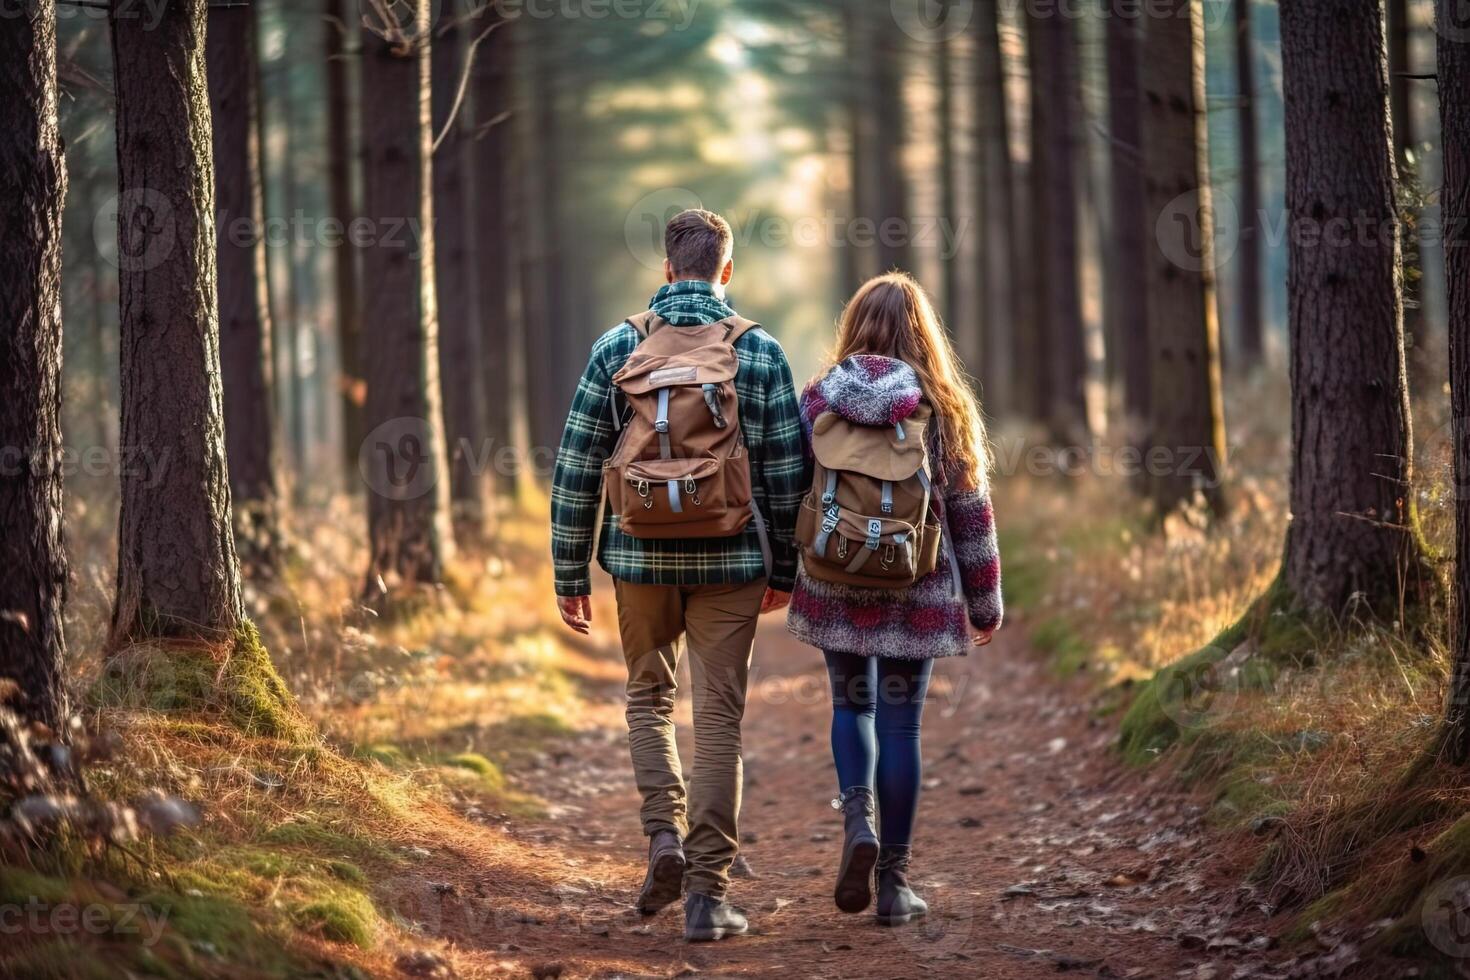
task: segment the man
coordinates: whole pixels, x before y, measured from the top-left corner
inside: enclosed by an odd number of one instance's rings
[[[648,539],[622,531],[611,509],[601,522],[598,562],[614,578],[620,633],[628,668],[627,717],[644,833],[650,838],[648,868],[637,906],[648,915],[677,900],[686,885],[685,934],[690,941],[714,940],[746,932],[746,918],[726,902],[729,872],[738,850],[737,820],[742,783],[741,726],[757,616],[788,604],[796,572],[795,524],[807,482],[800,419],[790,369],[781,346],[762,329],[750,329],[734,338],[739,425],[750,472],[755,516],[741,533],[723,538]],[[625,321],[597,340],[574,399],[557,460],[552,494],[553,554],[559,610],[568,627],[587,634],[591,618],[589,567],[604,485],[603,464],[612,453],[626,412],[612,380],[642,339],[637,328]],[[650,303],[659,330],[719,323],[736,315],[723,297],[734,272],[731,228],[719,215],[690,209],[674,217],[665,228],[666,282]],[[681,644],[689,653],[694,691],[695,760],[687,790],[674,740],[675,674]]]

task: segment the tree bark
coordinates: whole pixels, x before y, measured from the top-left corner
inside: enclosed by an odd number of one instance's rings
[[[233,6],[210,7],[206,57],[210,98],[217,219],[217,266],[226,449],[236,530],[236,547],[245,568],[253,575],[270,576],[279,560],[278,495],[274,449],[271,330],[265,286],[264,208],[262,195],[255,8],[247,1]]]
[[[1033,126],[1032,196],[1037,225],[1033,247],[1041,277],[1040,296],[1043,345],[1040,368],[1047,378],[1041,389],[1045,397],[1041,404],[1054,437],[1063,442],[1086,442],[1087,433],[1085,333],[1081,309],[1075,145],[1075,121],[1077,116],[1076,53],[1070,20],[1063,15],[1029,15]]]
[[[1447,708],[1447,745],[1456,764],[1470,763],[1470,44],[1470,14],[1455,0],[1439,0],[1437,7],[1437,50],[1444,180],[1442,195],[1448,310],[1457,557],[1455,568],[1453,652],[1454,666]]]
[[[1142,130],[1147,229],[1153,233],[1155,246],[1147,249],[1147,311],[1150,357],[1150,411],[1147,441],[1152,458],[1148,465],[1149,496],[1162,514],[1188,502],[1199,490],[1215,513],[1223,509],[1224,428],[1216,293],[1213,211],[1208,168],[1208,125],[1204,92],[1204,36],[1202,0],[1166,0],[1168,14],[1149,18],[1141,51]]]
[[[352,235],[347,233],[356,214],[355,189],[357,184],[350,89],[351,62],[346,50],[346,38],[350,29],[347,0],[325,0],[327,21],[324,27],[328,138],[328,189],[331,214],[344,228],[342,239],[334,253],[334,279],[338,334],[338,346],[344,458],[350,468],[356,468],[365,433],[363,426],[363,405],[365,394],[360,343],[361,317],[357,252]]]
[[[365,346],[367,394],[363,424],[370,428],[359,463],[367,483],[371,561],[366,591],[371,599],[401,586],[439,582],[453,545],[449,530],[438,357],[438,323],[435,288],[430,115],[430,1],[397,5],[401,19],[384,24],[375,13],[367,19],[361,34],[361,96],[364,113],[364,215],[373,229],[372,243],[362,249],[365,308],[373,311]]]
[[[1394,147],[1399,167],[1407,165],[1414,138],[1408,74],[1411,70],[1411,29],[1409,21],[1409,0],[1386,0],[1389,78],[1390,116],[1392,122]]]
[[[1150,351],[1148,342],[1146,216],[1139,60],[1140,37],[1144,26],[1140,18],[1109,8],[1106,29],[1109,100],[1109,178],[1112,234],[1107,262],[1109,299],[1107,309],[1116,322],[1108,336],[1117,340],[1118,349],[1108,353],[1117,363],[1117,374],[1122,383],[1123,433],[1129,447],[1142,447],[1150,403]]]
[[[955,106],[951,38],[940,36],[933,41],[937,49],[936,68],[939,90],[939,167],[940,203],[937,221],[959,221],[957,197],[954,133],[958,125]],[[943,278],[943,288],[941,317],[962,350],[973,347],[969,341],[961,342],[956,333],[961,327],[961,315],[964,309],[964,284],[961,279],[958,257],[944,250],[951,247],[958,250],[958,238],[950,247],[947,236],[940,235],[940,261]],[[972,321],[964,330],[971,336],[976,327]]]
[[[1237,333],[1237,353],[1241,367],[1248,372],[1261,366],[1264,354],[1263,290],[1260,223],[1262,218],[1256,105],[1255,50],[1251,11],[1252,0],[1234,0],[1236,15],[1236,63],[1240,101],[1237,111],[1237,125],[1239,137],[1240,191],[1239,209],[1240,233],[1237,255],[1239,319]]]
[[[872,155],[871,177],[873,196],[860,211],[860,216],[875,224],[878,271],[909,270],[913,235],[907,203],[907,181],[903,166],[905,139],[903,92],[903,34],[886,24],[876,25],[864,19],[872,68],[867,77],[873,113],[870,143],[861,150]]]
[[[231,635],[243,618],[226,461],[215,257],[214,182],[205,57],[206,0],[181,0],[162,9],[155,23],[113,8],[111,20],[116,92],[119,181],[121,443],[122,463],[117,593],[112,625],[112,647],[159,636],[215,640]]]
[[[522,373],[519,311],[513,274],[518,258],[509,218],[514,124],[511,119],[514,40],[512,22],[501,20],[479,47],[473,68],[475,135],[472,143],[477,181],[474,194],[476,250],[482,326],[483,378],[486,408],[485,431],[492,442],[496,493],[514,485],[502,450],[514,446]],[[476,32],[491,27],[486,18],[498,16],[487,6],[487,14],[473,21]]]
[[[1385,616],[1397,613],[1401,596],[1415,591],[1420,556],[1412,530],[1411,459],[1412,438],[1402,330],[1400,243],[1394,196],[1395,170],[1388,113],[1388,81],[1382,6],[1362,0],[1283,0],[1280,4],[1285,105],[1292,411],[1291,522],[1284,560],[1285,582],[1304,608],[1338,615],[1353,602]]]
[[[451,5],[445,24],[434,39],[432,63],[433,134],[444,134],[433,159],[433,192],[435,213],[436,287],[439,300],[440,336],[439,356],[453,524],[459,545],[483,540],[487,532],[487,482],[479,461],[483,456],[486,414],[483,365],[483,334],[477,285],[480,272],[473,231],[476,188],[471,180],[471,143],[467,136],[471,110],[464,104],[451,117],[460,89],[468,48],[465,13]]]
[[[1016,247],[1015,172],[1011,156],[1007,93],[999,29],[1000,5],[998,0],[985,0],[975,9],[978,100],[977,105],[977,198],[983,234],[978,273],[982,338],[979,374],[987,407],[994,413],[1014,408],[1013,380],[1017,324],[1013,318],[1014,290],[1011,256]]]
[[[29,718],[58,728],[66,714],[63,617],[68,575],[62,535],[63,509],[61,406],[62,324],[61,320],[62,210],[67,185],[66,163],[58,121],[55,5],[42,3],[0,25],[0,82],[8,97],[0,101],[0,228],[0,318],[0,416],[0,564],[0,677],[17,683],[24,701],[13,705]]]

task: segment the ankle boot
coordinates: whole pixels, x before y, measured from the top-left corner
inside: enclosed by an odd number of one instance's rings
[[[928,909],[927,904],[913,892],[908,880],[908,871],[910,859],[910,848],[906,847],[882,847],[877,864],[878,893],[877,906],[877,920],[880,925],[892,926],[905,924],[926,916]]]
[[[686,865],[686,859],[679,836],[671,831],[663,830],[651,835],[646,876],[637,901],[637,910],[644,915],[652,915],[680,898]]]
[[[833,801],[833,807],[839,809],[844,813],[845,836],[834,895],[836,905],[842,912],[855,913],[865,910],[873,899],[871,884],[873,869],[878,857],[879,846],[874,826],[875,809],[872,791],[866,787],[855,787],[845,791],[840,799]]]

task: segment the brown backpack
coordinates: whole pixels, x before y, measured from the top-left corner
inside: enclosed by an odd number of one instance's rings
[[[613,400],[613,423],[623,431],[604,470],[608,506],[617,515],[620,529],[635,538],[666,539],[729,537],[742,533],[754,516],[749,462],[740,429],[735,381],[738,363],[734,342],[759,325],[735,316],[703,326],[675,327],[651,311],[627,320],[642,340],[612,380],[632,413],[625,425],[616,395]]]
[[[813,488],[804,499],[797,530],[804,570],[813,579],[856,586],[893,589],[908,587],[931,573],[937,564],[942,529],[931,506],[931,489],[926,429],[933,410],[923,404],[899,425],[878,427],[854,423],[832,412],[824,412],[814,421],[812,439],[815,464]]]

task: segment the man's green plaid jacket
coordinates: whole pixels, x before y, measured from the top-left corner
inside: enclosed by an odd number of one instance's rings
[[[768,525],[772,561],[770,587],[785,591],[793,589],[797,562],[794,532],[801,501],[809,483],[799,411],[790,368],[780,344],[763,330],[756,328],[737,340],[738,373],[735,380],[742,432],[749,457],[754,498]],[[603,490],[603,463],[612,453],[618,435],[613,426],[612,379],[640,341],[634,329],[624,322],[598,338],[575,394],[556,461],[551,504],[553,565],[558,596],[590,595],[589,567]],[[754,520],[741,535],[729,538],[677,540],[641,540],[620,532],[611,513],[603,517],[597,558],[612,577],[636,584],[685,585],[746,583],[767,574]],[[675,327],[715,322],[734,313],[706,282],[682,281],[660,289],[651,306]]]

